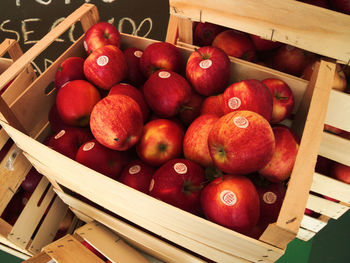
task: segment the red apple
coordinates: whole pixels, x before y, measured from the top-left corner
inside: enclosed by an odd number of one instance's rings
[[[75,159],[78,162],[92,169],[113,179],[117,179],[125,163],[124,157],[122,152],[113,150],[106,147],[99,143],[97,140],[93,139],[81,145],[77,152]]]
[[[289,45],[282,45],[276,52],[273,57],[273,60],[272,65],[274,69],[293,75],[297,76],[301,76],[308,62],[308,58],[302,49]]]
[[[249,79],[238,82],[232,84],[226,88],[223,94],[223,110],[225,114],[233,111],[242,110],[249,110],[257,113],[264,117],[268,121],[270,121],[272,115],[273,107],[273,99],[270,90],[261,82],[257,80],[253,79]]]
[[[151,75],[145,83],[143,89],[144,96],[148,104],[155,114],[164,117],[170,117],[174,116],[179,113],[181,109],[185,104],[189,102],[191,93],[191,88],[186,79],[177,73],[167,70],[159,70]]]
[[[249,35],[252,40],[257,51],[268,51],[273,50],[281,46],[282,44],[281,42],[268,40],[269,39],[260,38],[262,37],[253,34],[249,34]]]
[[[201,105],[204,99],[205,98],[201,95],[192,90],[191,92],[190,99],[188,103],[184,104],[180,111],[178,115],[179,119],[187,126],[191,124],[200,114]]]
[[[143,53],[144,52],[140,49],[135,47],[129,47],[123,51],[127,64],[128,69],[127,74],[125,80],[126,82],[131,84],[136,87],[141,87],[144,83],[146,81],[146,77],[142,74],[140,66],[140,59]]]
[[[288,84],[283,81],[279,79],[273,78],[268,78],[261,81],[268,87],[271,92],[273,100],[273,104],[272,115],[270,121],[272,123],[278,123],[290,116],[294,107],[294,97],[293,93]]]
[[[96,50],[97,49],[103,46],[109,45],[113,45],[119,48],[121,43],[121,38],[120,33],[115,26],[109,23],[105,22],[98,22],[89,28],[87,32],[85,33],[84,42],[84,47],[87,53],[89,54]]]
[[[198,22],[194,29],[193,38],[193,40],[194,44],[198,46],[210,46],[215,38],[218,34],[226,29],[225,27],[208,22]]]
[[[305,214],[309,216],[314,218],[318,218],[320,215],[320,214],[310,209],[306,208],[305,209],[304,215]]]
[[[208,140],[209,152],[216,166],[225,173],[232,174],[247,174],[258,170],[265,166],[272,158],[275,146],[274,134],[270,125],[261,115],[251,111],[234,111],[223,116],[216,122],[209,133]]]
[[[144,122],[148,120],[149,115],[150,111],[148,106],[145,100],[143,93],[132,85],[124,83],[120,83],[115,85],[110,89],[108,95],[119,94],[128,96],[133,99],[137,102],[141,110],[143,116],[143,120]]]
[[[185,134],[183,144],[183,150],[185,158],[193,161],[205,167],[213,166],[214,164],[212,159],[210,155],[208,144],[208,136],[212,128],[219,118],[218,116],[214,115],[205,114],[195,119],[188,128]]]
[[[84,59],[80,57],[69,57],[63,61],[58,68],[56,72],[54,83],[55,87],[58,89],[67,82],[69,81],[76,80],[85,80],[85,76],[83,70]]]
[[[65,216],[61,222],[60,221],[59,227],[56,233],[54,240],[57,240],[61,238],[66,235],[69,228],[73,222],[74,216],[73,212],[71,210],[67,210],[67,212]]]
[[[33,167],[32,167],[27,174],[24,180],[22,181],[21,186],[26,192],[33,192],[36,188],[42,178],[42,174],[41,174]]]
[[[292,172],[298,151],[299,147],[299,143],[300,139],[298,137],[291,129],[283,125],[279,125],[272,128],[274,134],[275,140],[275,149],[273,155],[271,159],[264,167],[259,170],[259,173],[270,181],[273,182],[281,182],[287,180],[290,176]]]
[[[19,191],[14,195],[6,207],[1,215],[2,220],[3,219],[11,225],[13,226],[17,220],[22,211],[24,207],[23,200],[22,201],[24,192],[23,191]]]
[[[200,112],[201,115],[208,114],[213,114],[219,117],[220,117],[224,115],[223,108],[223,98],[222,94],[218,94],[220,95],[215,95],[207,97],[203,100],[201,107]]]
[[[331,177],[335,178],[335,179],[345,183],[350,184],[350,166],[341,163],[335,162],[333,162],[330,168],[330,173]]]
[[[137,190],[148,194],[149,190],[149,186],[153,175],[155,171],[155,168],[149,165],[142,161],[137,159],[137,160],[132,161],[127,165],[124,167],[118,180],[119,181],[124,184],[129,186]]]
[[[240,58],[246,60],[251,61],[255,59],[255,47],[248,34],[238,31],[232,29],[228,29],[218,34],[212,43],[212,46],[220,48],[229,56]]]
[[[136,145],[136,149],[139,157],[145,162],[151,165],[155,166],[159,166],[170,160],[181,156],[184,133],[180,126],[176,123],[167,119],[155,119],[145,124],[140,142]]]
[[[330,3],[333,9],[337,11],[342,12],[342,13],[350,15],[350,1],[348,0],[331,0]]]
[[[260,201],[260,212],[259,225],[267,226],[268,224],[276,222],[283,202],[286,191],[286,188],[283,183],[269,183],[265,182],[264,184],[255,186],[259,195]]]
[[[345,92],[345,91],[347,87],[347,81],[344,70],[343,70],[341,65],[339,64],[337,64],[336,67],[335,75],[334,76],[334,80],[332,88],[333,89],[340,91]]]
[[[108,96],[99,101],[92,110],[90,121],[90,127],[93,134],[99,143],[111,149],[123,151],[127,150],[136,144],[140,138],[142,133],[143,121],[142,113],[138,104],[136,101],[125,95],[118,94]]]
[[[206,180],[204,170],[201,166],[189,160],[180,158],[170,160],[157,169],[152,178],[149,188],[149,194],[158,199],[194,214],[199,214],[200,210],[200,194]]]
[[[347,87],[347,81],[346,77],[345,72],[340,64],[337,64],[332,88],[339,91],[345,92]],[[305,67],[303,72],[301,78],[308,80],[310,80],[314,69],[315,64],[317,60],[315,60],[311,62]]]
[[[324,131],[331,132],[329,133],[340,135],[345,132],[344,131],[344,130],[341,129],[333,126],[332,125],[324,124]]]
[[[86,241],[85,240],[80,243],[83,245],[93,253],[97,256],[104,261],[108,260],[107,259],[104,255],[99,252],[95,247]]]
[[[187,79],[198,93],[206,96],[213,95],[217,93],[221,92],[225,89],[229,82],[230,74],[230,61],[227,55],[221,49],[214,47],[210,46],[206,46],[198,49],[191,54],[187,61],[186,70],[186,75]]]
[[[207,219],[223,226],[242,233],[250,232],[257,223],[259,218],[260,210],[259,196],[255,187],[251,181],[247,177],[239,175],[224,175],[226,176],[217,178],[211,182],[202,190],[200,200],[202,209]]]
[[[93,85],[88,82],[84,80],[74,80],[67,83],[59,89],[56,99],[56,104],[59,115],[64,122],[69,125],[75,126],[79,126],[83,127],[88,125],[91,112],[96,103],[101,99],[100,93],[98,91]]]
[[[72,126],[69,125],[64,122],[60,116],[58,111],[56,103],[52,105],[50,111],[49,110],[48,120],[50,124],[52,131],[57,132],[61,130]]]
[[[118,83],[123,80],[126,76],[127,72],[127,64],[123,53],[118,47],[111,45],[107,45],[99,48],[94,51],[85,59],[84,66],[84,73],[87,79],[92,83],[98,87],[105,90],[109,90],[112,86]]]
[[[322,195],[324,198],[330,201],[334,202],[339,203],[340,201],[331,197],[324,195]]]
[[[52,135],[48,138],[47,145],[54,150],[72,159],[75,159],[76,154],[80,146],[93,138],[92,134],[87,130],[81,128],[71,127],[72,128],[67,128],[56,133]]]
[[[182,58],[180,53],[177,47],[171,43],[163,42],[156,42],[147,46],[142,55],[140,59],[140,67],[142,72],[144,76],[149,77],[155,72],[161,69],[173,71],[178,73],[180,71],[182,63]]]
[[[325,175],[330,175],[330,168],[333,161],[325,157],[318,155],[315,170],[316,172]]]

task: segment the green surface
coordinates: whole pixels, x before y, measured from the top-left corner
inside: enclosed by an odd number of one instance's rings
[[[288,246],[286,252],[276,263],[350,263],[350,213],[349,211],[337,220],[331,220],[324,229],[323,229],[310,241],[306,242],[296,239],[291,242]],[[16,263],[23,261],[4,252],[0,251],[0,263]]]

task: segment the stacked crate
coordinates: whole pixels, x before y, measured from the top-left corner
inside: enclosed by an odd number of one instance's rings
[[[131,240],[134,245],[167,262],[204,262],[210,260],[221,262],[275,262],[285,251],[287,244],[297,236],[307,239],[320,230],[332,215],[340,214],[348,209],[348,186],[314,173],[318,154],[347,163],[349,153],[346,149],[347,142],[323,133],[324,122],[350,132],[350,122],[346,120],[348,110],[339,113],[338,109],[345,107],[350,101],[347,95],[331,90],[335,68],[335,62],[321,61],[316,68],[312,78],[309,82],[269,68],[231,57],[231,82],[249,78],[262,79],[269,77],[279,78],[286,82],[292,89],[296,99],[295,116],[290,126],[301,135],[299,151],[289,183],[285,199],[277,221],[269,226],[258,240],[243,235],[193,215],[155,199],[104,176],[48,148],[37,140],[34,134],[44,134],[48,128],[47,115],[54,102],[55,92],[45,95],[45,90],[53,80],[58,67],[63,60],[71,56],[81,56],[85,54],[82,36],[65,52],[39,77],[31,84],[26,86],[0,123],[37,170],[46,176],[59,196],[82,219],[86,221],[93,219],[98,221]],[[334,58],[339,62],[348,61],[349,53],[346,43],[350,42],[349,36],[350,20],[348,16],[290,0],[282,1],[243,1],[223,0],[214,3],[210,1],[180,1],[170,0],[170,17],[167,41],[177,44],[184,60],[195,50],[191,44],[192,30],[192,21],[208,21],[293,45]],[[22,56],[5,72],[0,76],[0,87],[21,71],[56,39],[75,22],[80,21],[85,32],[92,25],[99,21],[98,11],[94,5],[85,4],[69,16]],[[133,46],[143,49],[156,41],[148,39],[122,34],[122,48]],[[338,204],[329,203],[326,209],[310,191],[324,193],[328,195],[343,202]],[[324,215],[317,219],[304,216],[304,211],[306,207]],[[21,116],[23,129],[16,122],[11,113],[15,116]],[[328,180],[337,186],[336,190],[328,190]],[[332,149],[336,142],[345,147]],[[330,21],[327,25],[318,22],[318,19]],[[332,32],[332,39],[326,32]],[[32,111],[24,111],[24,106]]]

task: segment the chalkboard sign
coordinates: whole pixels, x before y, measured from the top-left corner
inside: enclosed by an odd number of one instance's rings
[[[101,21],[108,21],[117,27],[121,33],[122,32],[158,40],[164,40],[166,33],[169,16],[169,2],[166,0],[149,0],[145,1],[135,0],[66,0],[2,0],[0,11],[0,43],[6,38],[16,39],[20,44],[21,48],[26,51],[46,34],[62,20],[80,6],[85,3],[91,3],[97,6]],[[45,70],[50,64],[82,34],[82,29],[78,26],[73,26],[51,45],[49,49],[35,60],[33,66],[39,74]]]

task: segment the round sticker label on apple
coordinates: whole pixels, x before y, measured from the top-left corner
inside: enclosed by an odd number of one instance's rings
[[[151,192],[152,191],[154,187],[154,182],[155,184],[154,179],[152,179],[149,186],[149,192]]]
[[[212,60],[208,59],[204,60],[202,60],[199,64],[199,66],[203,69],[207,69],[212,66]]]
[[[237,127],[242,128],[247,128],[249,126],[249,122],[245,117],[239,116],[237,118],[236,116],[233,120],[234,123]]]
[[[108,65],[109,59],[107,56],[103,55],[97,58],[97,64],[100,66],[105,66],[107,63]]]
[[[168,78],[172,75],[168,72],[166,71],[162,71],[158,73],[158,76],[161,78],[166,79],[164,78]]]
[[[139,173],[141,170],[141,166],[139,165],[135,165],[129,168],[129,174],[133,175]]]
[[[241,100],[237,97],[233,97],[229,99],[228,104],[229,108],[234,110],[238,109],[241,105]]]
[[[179,174],[185,174],[187,171],[187,166],[183,163],[175,163],[173,167],[175,171]]]
[[[269,191],[269,192],[264,193],[263,197],[263,201],[268,204],[273,204],[275,203],[277,199],[277,195],[274,193]]]
[[[56,140],[60,138],[65,134],[65,130],[61,130],[59,133],[54,136],[54,140],[55,138]]]
[[[86,42],[84,39],[83,44],[84,48],[86,52],[88,51],[88,47]]]
[[[95,142],[87,142],[83,147],[83,151],[88,151],[92,149],[95,145]]]
[[[138,58],[142,58],[141,57],[143,53],[144,52],[138,50],[134,52],[134,56]]]
[[[220,193],[220,198],[223,203],[228,206],[232,206],[237,202],[237,198],[235,194],[231,191],[229,190],[225,190]]]

